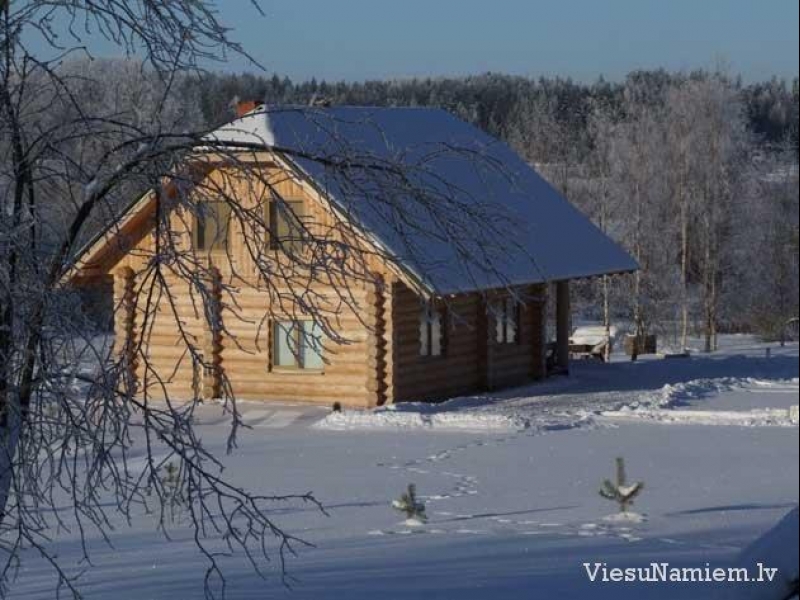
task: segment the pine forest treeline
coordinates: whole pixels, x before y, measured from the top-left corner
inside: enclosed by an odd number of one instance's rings
[[[770,338],[780,337],[798,309],[798,82],[773,78],[747,84],[723,72],[674,73],[658,70],[631,72],[624,81],[584,83],[558,78],[531,78],[494,74],[465,77],[331,83],[317,80],[294,82],[286,77],[253,74],[207,73],[182,81],[173,94],[179,116],[193,124],[211,128],[232,119],[236,100],[257,100],[272,104],[306,105],[319,100],[335,105],[430,106],[443,108],[506,141],[599,226],[634,254],[643,269],[635,276],[579,283],[575,295],[581,316],[593,320],[625,320],[640,334],[659,333],[677,346],[686,345],[688,336],[701,335],[706,350],[714,350],[719,331],[754,331]],[[113,72],[130,70],[108,68],[109,61],[95,61],[82,69],[103,70],[104,98],[114,97],[122,114],[128,101],[132,118],[141,120],[142,103],[108,89],[130,86],[131,77],[116,82]]]

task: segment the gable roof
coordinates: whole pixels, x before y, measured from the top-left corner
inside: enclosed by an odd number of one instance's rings
[[[206,135],[207,150],[221,145],[230,150],[269,150],[302,176],[379,247],[388,253],[418,286],[438,295],[628,272],[639,268],[634,259],[588,220],[506,145],[443,110],[426,108],[318,107],[266,107],[260,108]],[[80,253],[71,271],[72,275],[113,246],[112,233],[140,213],[146,213],[155,196],[149,192],[123,212],[119,221],[94,238]]]
[[[264,107],[258,109],[205,136],[208,143],[245,148],[270,148],[279,153],[345,213],[366,231],[426,288],[437,295],[627,272],[639,268],[631,256],[603,233],[519,157],[508,146],[442,110],[425,108],[317,107]]]

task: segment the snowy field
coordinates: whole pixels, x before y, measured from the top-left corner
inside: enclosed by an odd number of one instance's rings
[[[742,598],[784,600],[769,584],[590,583],[583,562],[623,568],[668,562],[675,567],[714,567],[739,564],[755,570],[756,557],[766,556],[767,567],[780,567],[779,580],[797,575],[797,514],[767,551],[740,558],[740,553],[798,506],[798,429],[789,408],[798,404],[798,346],[767,348],[744,336],[729,336],[719,354],[672,360],[644,359],[634,365],[617,356],[611,365],[576,361],[572,377],[491,395],[458,399],[439,405],[410,404],[376,411],[332,414],[322,407],[244,403],[240,407],[250,428],[242,432],[238,449],[225,460],[229,478],[265,493],[313,493],[327,508],[328,517],[310,506],[280,505],[272,516],[280,526],[315,545],[288,562],[292,589],[284,588],[276,571],[265,581],[255,575],[241,556],[225,560],[229,598],[442,599],[667,599]],[[187,527],[178,516],[167,542],[144,516],[130,527],[121,523],[112,534],[113,550],[88,531],[93,564],[80,579],[87,600],[201,599],[204,562],[196,553]],[[597,494],[603,478],[613,478],[616,456],[625,457],[629,478],[647,485],[633,508],[645,518],[639,523],[608,520],[617,508]],[[52,571],[33,555],[27,555],[10,598],[51,600],[55,583]],[[206,446],[223,452],[228,428],[218,405],[202,406],[197,429]],[[412,481],[427,506],[428,524],[411,528],[390,505]],[[61,562],[75,574],[87,566],[76,564],[80,546],[76,531],[52,532]]]

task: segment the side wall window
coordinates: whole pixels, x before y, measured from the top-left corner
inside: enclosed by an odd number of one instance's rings
[[[193,239],[193,246],[196,251],[225,251],[228,246],[228,236],[230,220],[230,206],[224,201],[205,201],[199,203],[194,216]]]
[[[318,324],[312,321],[273,321],[273,365],[277,367],[310,370],[324,370],[324,364],[322,342],[322,331]]]
[[[512,344],[519,343],[520,304],[512,298],[507,298],[498,302],[494,306],[493,311],[495,319],[495,341],[499,344]]]
[[[447,327],[446,326],[446,312],[444,308],[429,304],[425,304],[420,313],[419,333],[420,341],[420,356],[441,356],[445,354],[446,348]]]

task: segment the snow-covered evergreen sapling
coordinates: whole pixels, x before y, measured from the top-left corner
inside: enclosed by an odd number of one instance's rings
[[[180,468],[171,461],[164,466],[164,474],[161,479],[166,493],[171,502],[176,503],[181,500],[180,490],[179,469]]]
[[[405,514],[407,520],[423,523],[427,522],[427,518],[424,503],[418,500],[416,494],[416,486],[413,483],[409,484],[406,492],[398,499],[392,502],[393,508]]]
[[[616,484],[607,479],[603,482],[603,486],[599,492],[602,497],[618,503],[621,513],[627,513],[635,498],[640,494],[644,487],[644,483],[641,481],[628,486],[627,481],[624,459],[620,457],[616,459],[617,472]]]

